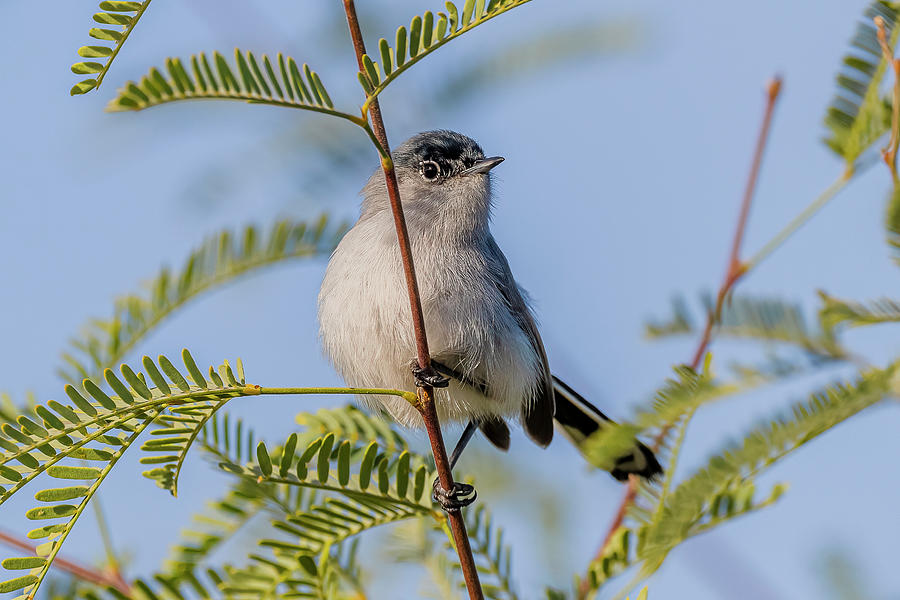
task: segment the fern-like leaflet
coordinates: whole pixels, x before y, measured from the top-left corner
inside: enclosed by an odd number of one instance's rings
[[[372,101],[393,81],[414,64],[443,45],[491,19],[526,3],[531,0],[485,0],[465,0],[461,11],[453,2],[445,2],[447,13],[427,11],[421,16],[413,16],[409,28],[402,26],[397,29],[393,48],[385,38],[379,39],[378,48],[379,53],[374,59],[368,55],[363,55],[363,68],[357,76],[367,96],[363,109],[364,114]]]
[[[89,36],[97,40],[113,42],[113,46],[99,45],[83,46],[77,50],[80,57],[91,59],[105,59],[103,63],[96,60],[75,63],[71,67],[72,72],[78,75],[93,75],[93,77],[83,80],[71,88],[70,95],[84,94],[100,86],[122,46],[128,38],[149,6],[152,0],[133,1],[117,0],[102,0],[99,5],[101,12],[93,14],[93,21],[106,27],[89,29]]]
[[[716,337],[728,337],[791,345],[801,349],[816,360],[839,360],[846,357],[846,352],[829,330],[818,331],[809,326],[800,306],[778,298],[761,298],[745,296],[735,296],[723,306],[720,321],[715,328]],[[672,315],[666,319],[650,322],[645,325],[646,334],[651,338],[659,338],[677,335],[700,335],[695,323],[682,297],[673,300]],[[713,298],[707,294],[701,298],[706,312],[713,309]]]
[[[327,576],[332,549],[348,538],[379,525],[420,517],[444,519],[443,515],[433,509],[428,491],[433,475],[426,467],[424,459],[404,449],[397,457],[380,451],[378,441],[360,444],[336,437],[334,433],[316,438],[301,450],[298,444],[298,436],[295,432],[272,454],[262,441],[257,446],[255,460],[246,466],[224,461],[220,466],[226,471],[262,484],[286,485],[316,490],[329,496],[311,506],[273,522],[273,526],[289,538],[264,538],[259,543],[269,554],[251,554],[251,564],[245,567],[227,569],[228,578],[222,587],[226,594],[253,594],[262,598],[285,594],[295,595],[306,594],[310,597],[329,597],[323,592],[334,583]]]
[[[45,405],[36,405],[33,415],[18,416],[18,427],[7,423],[2,426],[0,465],[0,482],[12,485],[10,489],[0,488],[0,504],[42,472],[58,480],[77,481],[77,485],[42,490],[34,496],[41,504],[25,513],[30,520],[56,522],[32,530],[27,537],[48,540],[38,547],[38,557],[6,560],[2,564],[8,569],[28,569],[28,574],[0,583],[0,591],[24,590],[25,597],[33,598],[63,543],[90,500],[118,460],[144,430],[166,409],[175,406],[185,407],[206,402],[211,398],[224,399],[257,393],[253,387],[224,385],[219,381],[211,384],[201,375],[189,353],[184,351],[184,363],[196,385],[191,386],[167,358],[160,357],[159,365],[172,379],[173,389],[151,360],[145,359],[146,377],[123,364],[120,370],[122,380],[107,368],[104,374],[107,383],[116,395],[110,396],[89,379],[84,381],[82,391],[70,385],[65,390],[72,404],[64,404],[51,400]],[[74,459],[102,465],[96,467],[70,464]],[[148,387],[147,376],[156,387]]]
[[[362,126],[366,125],[361,117],[336,110],[320,76],[307,65],[300,67],[294,59],[278,54],[274,62],[265,54],[258,60],[254,54],[234,49],[235,65],[230,65],[223,55],[215,51],[211,58],[203,53],[193,55],[187,63],[178,58],[166,59],[165,70],[168,77],[155,67],[137,83],[128,81],[108,107],[111,111],[141,110],[174,101],[204,99],[213,100],[235,100],[309,110],[343,118]]]
[[[846,161],[849,169],[853,168],[858,158],[880,138],[890,128],[891,114],[890,104],[881,95],[880,85],[887,69],[887,63],[882,55],[873,18],[879,16],[884,19],[885,27],[889,34],[889,47],[895,46],[900,28],[895,27],[900,11],[900,3],[877,0],[866,9],[864,20],[859,23],[851,44],[853,51],[844,58],[842,68],[837,77],[837,92],[826,113],[825,123],[831,134],[825,141],[829,147]]]
[[[722,517],[739,510],[741,514],[774,502],[784,489],[779,485],[762,501],[755,500],[752,479],[779,459],[833,427],[881,400],[892,391],[892,385],[898,366],[864,372],[855,383],[830,386],[807,401],[795,404],[789,416],[779,416],[749,432],[740,444],[732,445],[711,459],[708,465],[680,484],[665,501],[665,505],[646,525],[641,535],[637,555],[642,562],[644,575],[654,572],[673,548],[689,537],[703,532],[727,519]],[[730,506],[723,505],[722,497],[731,496]]]
[[[824,328],[831,330],[841,325],[855,327],[879,324],[900,322],[900,302],[885,298],[869,302],[865,304],[861,303],[844,301],[823,293],[819,293],[823,303],[819,314]]]

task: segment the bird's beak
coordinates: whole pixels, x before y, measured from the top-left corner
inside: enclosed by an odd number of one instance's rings
[[[505,160],[504,157],[497,156],[483,159],[477,162],[471,167],[461,172],[460,174],[466,176],[486,173]]]

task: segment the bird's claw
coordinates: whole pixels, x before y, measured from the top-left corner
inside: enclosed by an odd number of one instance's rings
[[[435,478],[433,485],[433,489],[432,498],[447,512],[457,512],[463,507],[468,506],[476,500],[478,494],[472,485],[455,482],[449,491],[445,490],[441,484],[439,478]]]
[[[422,387],[445,388],[449,386],[449,378],[445,377],[437,372],[431,367],[424,369],[415,364],[412,368],[412,372],[415,378],[416,387]]]

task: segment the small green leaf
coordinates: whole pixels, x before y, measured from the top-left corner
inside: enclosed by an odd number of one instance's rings
[[[25,535],[30,539],[41,539],[62,532],[66,529],[67,523],[58,523],[57,524],[47,525],[30,531]]]
[[[380,50],[382,69],[386,76],[390,75],[393,69],[393,64],[391,53],[391,49],[386,39],[382,38],[379,41],[379,52]]]
[[[84,379],[83,384],[84,390],[101,405],[108,410],[116,410],[116,403],[90,379]]]
[[[88,494],[89,488],[85,486],[73,486],[74,487],[48,489],[40,491],[35,494],[35,499],[42,502],[58,502],[83,497]]]
[[[107,462],[112,459],[112,453],[106,450],[84,447],[72,449],[68,454],[69,457],[83,460],[87,460]]]
[[[350,457],[351,445],[349,441],[344,440],[339,447],[337,465],[339,483],[343,488],[349,483],[350,475]]]
[[[161,392],[166,395],[171,395],[172,391],[167,382],[151,358],[146,355],[142,357],[142,364],[146,373]]]
[[[410,470],[410,455],[408,451],[403,451],[398,459],[397,464],[396,483],[397,495],[402,498],[406,497],[406,494],[408,489]]]
[[[113,50],[111,47],[103,46],[82,46],[77,52],[79,56],[86,58],[98,58],[111,56]]]
[[[272,474],[273,469],[271,459],[265,444],[261,441],[258,445],[256,451],[258,463],[263,476],[268,477]]]
[[[436,34],[436,40],[439,41],[443,39],[447,35],[447,31],[448,25],[447,15],[441,12],[442,13],[438,13],[438,20]]]
[[[121,14],[109,13],[96,13],[92,16],[94,21],[101,24],[126,26],[130,25],[133,19],[133,16]]]
[[[318,453],[317,468],[317,477],[319,482],[324,484],[329,479],[329,472],[331,452],[334,444],[335,438],[334,433],[329,433],[323,440],[321,448]]]
[[[33,584],[38,581],[38,577],[35,575],[27,575],[2,582],[0,582],[0,593],[5,593],[15,591],[26,587]]]
[[[131,392],[125,384],[120,380],[116,376],[112,370],[108,368],[104,370],[104,377],[108,384],[123,402],[130,404],[134,404],[134,398]]]
[[[98,413],[95,407],[86,399],[80,394],[74,386],[67,384],[64,389],[64,390],[67,395],[79,409],[87,415],[92,417],[97,415]]]
[[[175,455],[164,455],[162,456],[145,456],[140,458],[139,461],[142,464],[161,464],[178,462],[181,456]]]
[[[189,374],[195,385],[203,389],[208,389],[208,384],[202,373],[197,366],[193,358],[187,349],[182,349],[182,359]]]
[[[22,478],[21,474],[17,471],[9,467],[4,465],[0,465],[0,477],[8,481],[13,482],[19,482]]]
[[[68,407],[54,400],[51,400],[47,403],[49,407],[68,421],[73,424],[79,424],[81,421],[75,412]]]
[[[36,405],[34,411],[44,422],[45,426],[58,430],[65,428],[65,424],[45,406],[41,405]]]
[[[421,17],[417,15],[411,20],[409,31],[409,53],[411,58],[413,58],[419,53],[422,25],[422,21]]]
[[[454,33],[458,30],[459,24],[459,14],[456,5],[452,2],[447,1],[445,5],[448,11],[450,28],[450,33]]]
[[[433,33],[434,33],[434,16],[431,11],[427,11],[424,15],[422,30],[422,44],[424,50],[431,46]]]
[[[363,72],[361,71],[357,73],[358,79],[366,94],[366,95],[370,95],[375,89],[371,82],[369,81],[368,76]]]
[[[91,28],[88,33],[89,36],[100,40],[116,42],[120,41],[123,36],[123,32],[102,28]]]
[[[43,427],[39,425],[24,415],[20,415],[16,420],[22,429],[24,431],[30,434],[41,438],[45,438],[49,436],[49,432]]]
[[[185,379],[169,359],[163,355],[158,355],[158,361],[163,371],[182,392],[190,392],[190,386]]]
[[[468,25],[472,17],[475,7],[475,0],[466,0],[464,4],[462,16],[460,23],[461,27],[464,27]]]
[[[26,512],[26,517],[31,520],[41,520],[68,517],[74,515],[77,511],[77,507],[72,505],[55,505],[51,506],[32,508]]]
[[[211,365],[208,370],[208,374],[209,378],[213,384],[217,388],[221,388],[225,387],[222,377],[216,372]]]
[[[279,468],[279,476],[283,478],[289,473],[295,455],[298,438],[297,433],[291,433],[286,442],[282,452],[281,462]]]
[[[152,394],[147,386],[127,364],[122,364],[120,367],[120,371],[125,380],[137,394],[147,400],[152,400]]]
[[[396,33],[395,52],[395,56],[397,67],[401,66],[406,62],[407,42],[407,31],[404,26],[400,26]]]
[[[372,441],[367,447],[360,465],[359,478],[359,483],[360,489],[364,490],[368,488],[371,478],[372,471],[378,450],[378,442]]]
[[[387,468],[388,461],[385,459],[380,462],[378,466],[378,483],[379,491],[384,495],[388,494],[390,487],[390,480]]]
[[[141,8],[142,2],[136,1],[112,0],[105,0],[99,3],[99,7],[101,10],[113,12],[133,12],[137,11]]]
[[[47,473],[52,477],[60,479],[87,480],[97,479],[102,473],[101,469],[90,467],[79,467],[63,465],[54,465],[47,468]]]
[[[322,438],[318,438],[309,444],[304,452],[299,458],[297,468],[297,475],[300,480],[305,480],[308,474],[308,469],[307,464],[318,451],[322,443]]]
[[[28,468],[33,470],[38,468],[40,464],[38,460],[34,458],[31,454],[27,453],[21,453],[16,457],[21,464]]]
[[[71,67],[71,71],[76,74],[90,74],[99,73],[103,69],[104,65],[97,62],[80,62],[72,65]]]
[[[416,502],[420,501],[424,492],[427,474],[427,468],[422,464],[416,471],[414,483],[413,498]]]
[[[20,557],[18,558],[10,558],[4,559],[0,565],[7,570],[22,570],[35,568],[43,566],[46,563],[46,559],[41,557]]]
[[[298,557],[298,561],[302,569],[308,574],[313,577],[317,577],[318,571],[315,561],[312,557],[306,554],[304,554]]]

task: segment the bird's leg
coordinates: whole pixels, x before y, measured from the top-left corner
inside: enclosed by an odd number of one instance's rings
[[[411,369],[415,379],[416,387],[422,387],[445,388],[449,386],[449,379],[436,371],[430,366],[424,369],[420,367],[417,363],[414,363]]]
[[[445,511],[450,512],[458,511],[463,507],[472,504],[477,497],[477,493],[472,485],[455,482],[451,490],[446,490],[442,487],[439,476],[433,483],[433,499],[440,504]],[[478,427],[478,422],[472,419],[467,425],[452,452],[450,458],[450,469],[454,468],[463,451]]]

